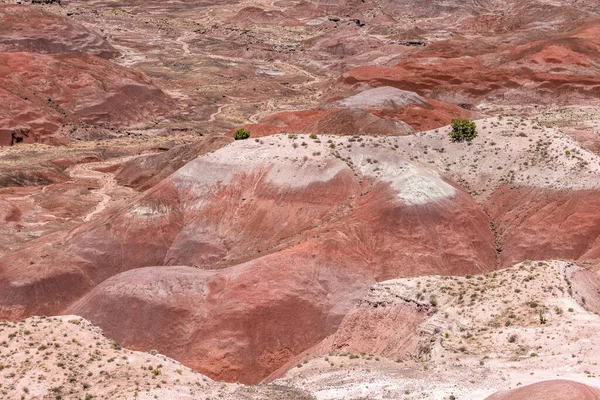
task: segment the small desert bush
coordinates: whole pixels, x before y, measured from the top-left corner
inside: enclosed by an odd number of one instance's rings
[[[249,138],[251,134],[249,130],[243,128],[239,128],[241,129],[236,130],[234,134],[234,139],[237,140],[242,140],[247,139]]]
[[[466,119],[453,119],[451,122],[451,128],[450,137],[453,142],[472,141],[477,135],[477,129],[476,124],[472,120]]]

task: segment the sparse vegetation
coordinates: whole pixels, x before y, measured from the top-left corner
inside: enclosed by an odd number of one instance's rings
[[[476,124],[474,121],[467,119],[453,119],[451,122],[451,128],[450,137],[453,142],[472,141],[477,135],[477,129]]]
[[[250,131],[244,128],[239,128],[241,129],[236,130],[234,134],[234,139],[237,140],[243,140],[248,139],[251,135]]]

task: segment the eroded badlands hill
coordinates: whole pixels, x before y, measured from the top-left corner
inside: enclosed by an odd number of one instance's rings
[[[138,349],[156,348],[211,377],[256,383],[335,331],[350,308],[372,283],[397,277],[430,274],[463,275],[493,270],[544,252],[554,257],[585,258],[595,249],[596,216],[587,201],[577,201],[580,192],[594,198],[599,184],[597,155],[581,149],[565,134],[513,116],[480,121],[481,134],[472,144],[451,143],[443,130],[402,137],[280,135],[236,142],[195,159],[138,197],[63,235],[43,238],[0,259],[1,312],[4,317],[19,318],[34,314],[76,313],[101,326],[111,338]],[[510,209],[499,214],[492,208],[507,191],[527,193],[511,198]],[[553,193],[565,200],[537,205],[530,196],[537,193]],[[546,230],[530,229],[540,217],[546,220]],[[575,228],[566,221],[586,220]],[[154,156],[148,156],[149,165],[161,162]],[[459,182],[471,195],[448,178]]]
[[[48,54],[66,52],[84,52],[99,56],[107,59],[115,57],[120,53],[97,33],[87,29],[82,25],[69,19],[65,16],[61,16],[33,7],[22,5],[0,5],[0,52],[26,52]]]
[[[457,105],[450,104],[419,96],[417,93],[403,90],[388,86],[382,86],[376,88],[364,89],[355,94],[334,102],[329,103],[317,109],[285,112],[278,113],[268,117],[255,124],[245,124],[246,128],[251,130],[255,136],[261,136],[284,132],[349,135],[358,134],[371,134],[395,136],[400,135],[408,135],[416,131],[423,131],[438,128],[449,124],[453,118],[473,118],[476,114]]]
[[[89,125],[119,132],[102,132],[100,136],[117,136],[121,129],[152,125],[160,116],[170,113],[175,107],[173,100],[151,83],[147,76],[140,72],[121,67],[105,59],[117,56],[118,52],[98,34],[90,31],[83,26],[64,17],[32,7],[0,4],[0,146],[7,146],[22,142],[28,143],[39,142],[54,144],[63,144],[74,138],[89,138]]]
[[[28,143],[34,142],[65,143],[69,137],[74,136],[81,124],[101,125],[108,128],[123,127],[130,127],[152,121],[155,115],[166,114],[173,106],[173,101],[160,90],[152,85],[144,75],[118,66],[109,61],[84,53],[61,53],[50,55],[31,53],[0,53],[0,97],[2,104],[0,111],[0,139],[2,145],[11,145],[22,141]]]
[[[437,54],[428,56],[410,58],[392,67],[375,67],[371,66],[357,67],[344,76],[344,83],[351,84],[366,82],[373,86],[386,85],[417,92],[428,97],[434,95],[436,99],[456,103],[477,104],[484,101],[498,103],[523,103],[554,104],[558,102],[570,104],[583,102],[587,99],[595,99],[599,97],[600,84],[596,61],[600,48],[598,21],[582,26],[574,25],[568,33],[546,40],[534,41],[503,51],[480,54],[462,54],[458,57],[441,57]]]
[[[376,139],[365,137],[353,143],[354,151],[340,145],[339,156],[334,155],[326,137],[319,140],[278,136],[262,141],[241,141],[196,159],[124,207],[84,225],[59,238],[43,239],[1,259],[2,315],[13,319],[32,314],[55,314],[73,310],[103,327],[110,336],[137,348],[154,347],[215,377],[256,383],[298,353],[316,343],[334,330],[346,311],[371,283],[393,277],[429,273],[471,273],[495,268],[493,236],[485,215],[464,191],[441,178],[437,172],[411,162],[390,144],[377,143]],[[117,309],[122,318],[112,319]],[[255,332],[259,320],[262,332]]]

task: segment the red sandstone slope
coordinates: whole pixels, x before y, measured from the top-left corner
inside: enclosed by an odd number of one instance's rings
[[[139,349],[156,348],[215,378],[256,383],[300,352],[312,346],[334,331],[345,313],[373,282],[397,277],[427,274],[468,274],[495,268],[493,240],[486,216],[468,195],[439,178],[433,172],[410,164],[398,153],[372,142],[350,153],[356,170],[328,153],[326,141],[294,147],[286,136],[268,138],[264,144],[244,140],[196,159],[119,211],[77,228],[67,235],[38,242],[0,260],[0,316],[14,318],[32,314],[79,313],[103,327],[111,337]],[[150,269],[130,270],[154,265],[167,265]]]
[[[231,143],[232,139],[221,135],[210,135],[194,143],[181,145],[175,147],[163,153],[139,157],[129,161],[118,167],[115,174],[115,178],[120,185],[132,187],[137,190],[146,190],[155,185],[186,164],[195,158],[209,152],[215,151],[228,144]]]
[[[562,380],[553,380],[551,381],[545,381],[504,392],[496,393],[485,400],[596,400],[600,399],[600,390],[577,382]]]
[[[116,276],[102,283],[68,311],[90,319],[103,327],[110,336],[135,348],[148,349],[154,347],[210,376],[220,379],[257,383],[294,356],[317,343],[335,330],[343,316],[372,282],[397,276],[418,275],[434,271],[457,274],[489,269],[494,263],[489,241],[482,244],[478,261],[463,258],[467,255],[455,247],[460,240],[475,241],[479,222],[465,214],[476,209],[459,211],[458,204],[466,202],[466,196],[436,205],[417,207],[413,210],[395,204],[386,188],[380,188],[356,208],[355,215],[324,228],[310,232],[313,238],[287,249],[244,264],[217,271],[205,271],[189,267],[157,267],[127,272]],[[200,242],[193,245],[191,236],[186,242],[185,251],[206,249]],[[198,254],[187,261],[202,260],[204,254]],[[442,227],[453,225],[452,233]],[[490,237],[484,226],[482,234]],[[168,324],[156,323],[168,319]]]
[[[43,11],[37,7],[5,4],[0,6],[0,52],[27,52],[47,54],[74,51],[86,52],[105,58],[111,58],[120,54],[113,47],[97,34],[90,31],[81,25],[62,16]]]
[[[316,109],[277,113],[262,120],[256,124],[247,124],[243,126],[250,130],[253,136],[262,136],[280,133],[304,133],[350,135],[368,134],[393,136],[398,135],[407,135],[413,132],[409,125],[400,120],[385,119],[361,109],[353,109],[333,108],[331,109]]]
[[[358,83],[368,83],[373,86],[386,85],[417,92],[422,95],[454,103],[476,103],[484,101],[514,104],[529,102],[554,103],[559,102],[581,103],[588,99],[598,99],[600,95],[600,69],[595,61],[600,51],[600,41],[598,37],[598,23],[589,22],[582,26],[572,27],[569,32],[549,39],[528,42],[509,49],[498,51],[495,47],[486,53],[466,56],[463,50],[445,55],[434,54],[412,57],[392,67],[366,66],[354,68],[343,77],[342,81],[347,85],[354,85]]]
[[[318,109],[275,113],[257,123],[244,125],[255,136],[262,136],[271,134],[292,132],[299,133],[332,134],[344,135],[367,134],[373,134],[393,136],[410,134],[414,131],[422,131],[438,128],[449,124],[453,118],[473,118],[475,113],[455,105],[428,98],[424,98],[413,92],[404,91],[391,87],[381,87],[364,90],[340,100],[329,103]]]
[[[525,259],[549,259],[553,258],[582,259],[591,259],[600,258],[600,198],[598,190],[582,190],[578,191],[552,190],[533,187],[510,188],[503,186],[495,192],[487,202],[485,206],[497,228],[498,239],[502,244],[503,251],[500,255],[500,265],[508,266]]]
[[[98,57],[82,53],[63,53],[51,55],[28,53],[0,53],[0,140],[0,145],[9,145],[16,140],[27,142],[38,141],[52,143],[64,141],[68,137],[67,124],[84,123],[102,125],[108,127],[124,127],[147,123],[156,119],[156,115],[164,115],[173,108],[175,102],[154,86],[143,74],[124,68]]]

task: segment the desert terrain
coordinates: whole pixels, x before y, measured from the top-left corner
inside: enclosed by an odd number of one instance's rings
[[[600,400],[600,6],[593,0],[358,1],[282,0],[196,1],[0,1],[0,399],[393,399]],[[473,140],[452,141],[450,135],[455,119],[474,120],[478,134]],[[251,133],[244,141],[235,135],[242,127]]]

